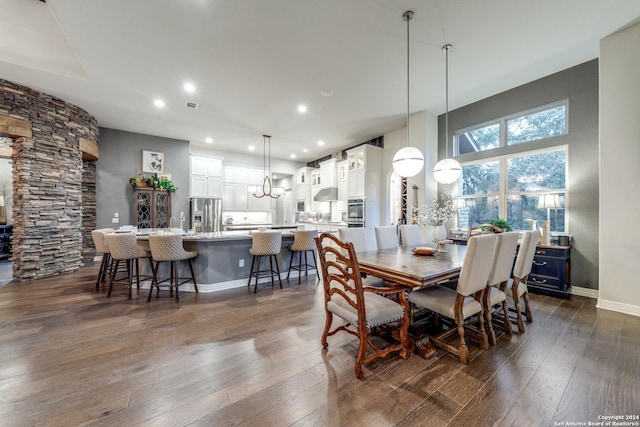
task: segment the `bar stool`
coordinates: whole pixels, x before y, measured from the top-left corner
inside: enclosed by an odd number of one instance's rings
[[[276,255],[281,252],[282,233],[277,231],[265,231],[263,232],[254,232],[252,246],[249,253],[253,255],[251,268],[249,277],[248,286],[250,286],[252,277],[256,277],[254,293],[257,292],[258,281],[260,277],[270,277],[272,286],[274,283],[274,276],[278,276],[279,285],[282,290],[282,286],[278,262]],[[270,269],[260,270],[261,259],[265,256],[269,257]],[[276,269],[274,270],[273,261],[275,260]]]
[[[175,287],[176,298],[176,303],[179,303],[179,286],[190,281],[193,282],[196,294],[198,290],[193,265],[193,261],[198,255],[198,251],[186,251],[183,246],[183,237],[179,234],[166,234],[164,235],[149,235],[149,243],[152,259],[152,264],[155,263],[153,270],[153,275],[154,279],[146,302],[150,302],[154,285],[157,290],[157,297],[159,297],[160,287],[162,283],[169,282],[170,297]],[[170,262],[170,274],[168,278],[158,281],[158,269],[160,262]],[[177,267],[178,261],[186,261],[189,266],[191,277],[179,277]]]
[[[304,267],[306,277],[308,274],[308,269],[315,270],[319,281],[319,276],[317,273],[317,261],[315,257],[315,242],[314,238],[318,235],[317,230],[296,230],[294,234],[294,243],[287,248],[291,251],[291,256],[289,268],[287,276],[288,281],[292,269],[298,271],[298,283],[301,284],[301,274]],[[298,265],[294,267],[293,262],[296,251],[298,254]],[[307,252],[311,252],[311,256],[313,260],[313,264],[308,264]],[[302,264],[302,259],[304,253],[304,264]]]
[[[91,233],[95,248],[97,253],[100,253],[102,258],[96,282],[96,289],[99,289],[100,283],[105,280],[108,272],[110,272],[111,256],[105,239],[106,234],[114,233],[112,228],[95,229]]]
[[[148,259],[153,269],[150,253],[140,248],[137,243],[137,236],[132,233],[112,233],[105,236],[108,247],[112,258],[115,262],[115,266],[112,268],[111,277],[111,281],[108,292],[107,297],[110,297],[114,282],[124,283],[128,285],[128,300],[132,300],[133,272],[133,267],[135,262],[137,288],[140,289],[140,280],[139,259],[144,258]],[[125,261],[127,278],[116,279],[117,273],[121,261]],[[144,275],[142,279],[148,279],[154,277],[150,275]]]

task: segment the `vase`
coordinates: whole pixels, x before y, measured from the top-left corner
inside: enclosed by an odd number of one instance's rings
[[[436,242],[444,240],[447,238],[447,230],[445,226],[443,225],[438,225],[440,226],[435,226],[433,230],[433,240]]]

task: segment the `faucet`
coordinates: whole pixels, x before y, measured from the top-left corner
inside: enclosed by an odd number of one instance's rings
[[[172,216],[170,219],[170,228],[173,228],[173,220],[177,220],[176,218]]]

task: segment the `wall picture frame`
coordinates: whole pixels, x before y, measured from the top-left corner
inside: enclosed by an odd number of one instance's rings
[[[163,152],[147,150],[143,150],[142,155],[142,171],[145,173],[164,173],[164,154]]]

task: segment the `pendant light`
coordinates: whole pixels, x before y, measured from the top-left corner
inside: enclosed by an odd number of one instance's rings
[[[402,177],[411,177],[416,175],[422,170],[424,163],[424,158],[422,152],[409,144],[410,136],[409,120],[410,106],[409,98],[410,88],[409,69],[410,63],[409,46],[410,48],[409,36],[409,22],[413,16],[413,11],[409,10],[402,14],[402,18],[407,22],[407,119],[406,117],[407,125],[407,146],[397,151],[393,158],[392,164],[395,172]]]
[[[449,73],[448,68],[448,53],[452,46],[451,44],[445,44],[442,49],[445,53],[446,57],[445,88],[446,107],[445,118],[445,145],[446,153],[445,158],[437,163],[434,167],[433,173],[436,181],[442,184],[451,184],[458,180],[461,174],[461,165],[454,158],[448,158],[448,143],[449,145],[448,122],[449,99],[448,90],[448,77]]]
[[[256,185],[248,185],[248,193],[257,198],[262,198],[267,196],[276,199],[280,197],[284,193],[284,189],[280,187],[273,187],[270,175],[271,171],[270,162],[270,143],[271,135],[263,135],[263,170],[265,175],[262,186]],[[267,167],[267,158],[266,154],[267,148],[268,143],[268,170]]]

